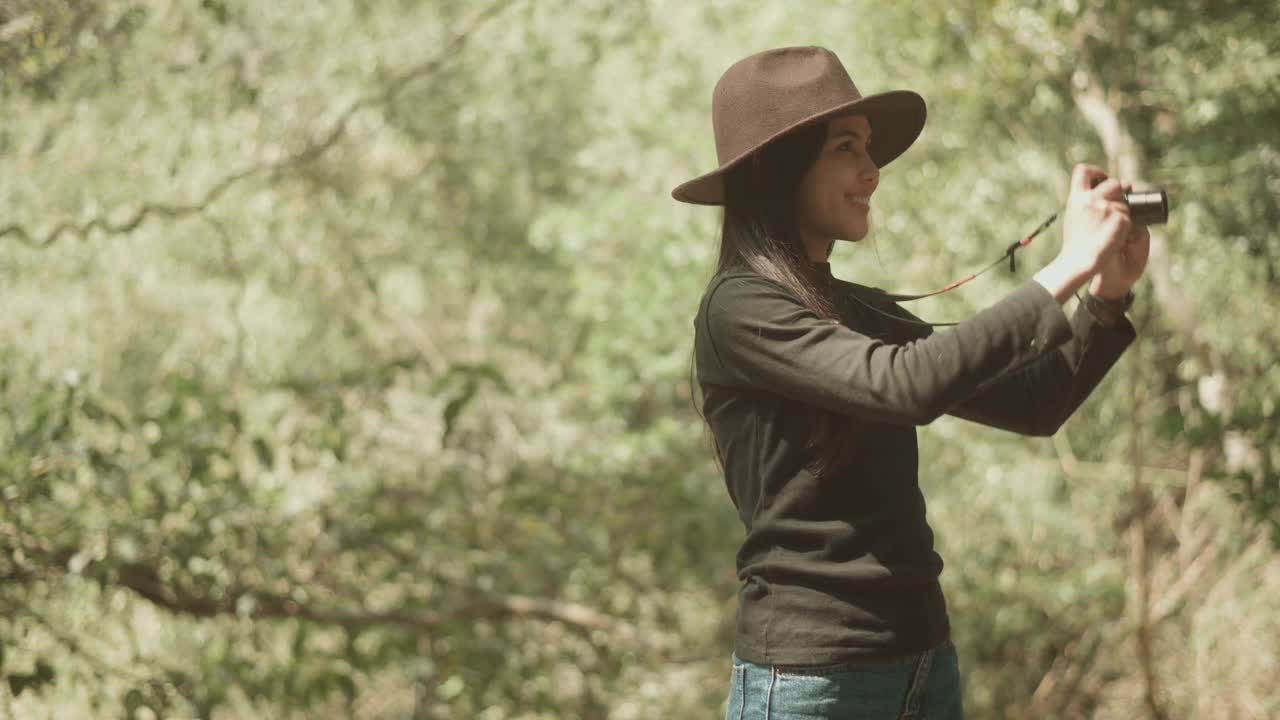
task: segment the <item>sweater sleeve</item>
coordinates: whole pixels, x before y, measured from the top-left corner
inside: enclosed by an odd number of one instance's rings
[[[1102,324],[1080,303],[1072,316],[1073,338],[1053,352],[983,388],[948,411],[951,415],[997,428],[1034,436],[1052,436],[1090,395],[1136,337],[1136,330],[1127,318],[1111,328]]]
[[[744,274],[718,278],[707,293],[701,330],[706,333],[706,349],[716,371],[714,380],[734,386],[767,391],[836,412],[894,424],[925,425],[973,394],[975,389],[1033,361],[1072,339],[1072,328],[1059,304],[1045,288],[1032,280],[964,322],[940,332],[899,344],[882,341],[838,323],[819,318],[781,285],[761,276]]]

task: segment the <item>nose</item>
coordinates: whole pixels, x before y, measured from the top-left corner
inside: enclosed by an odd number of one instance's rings
[[[875,191],[880,175],[879,169],[875,162],[869,158],[866,158],[859,172],[859,179],[867,185],[868,194]]]

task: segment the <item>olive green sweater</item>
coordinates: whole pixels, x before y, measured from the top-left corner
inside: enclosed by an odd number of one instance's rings
[[[1082,403],[1136,336],[1129,320],[1105,328],[1081,305],[1070,320],[1046,288],[1031,279],[970,319],[937,332],[889,319],[851,299],[852,295],[888,313],[917,320],[877,289],[832,278],[829,263],[815,263],[821,282],[836,303],[843,323],[821,320],[779,284],[746,270],[724,272],[711,279],[695,317],[695,363],[705,415],[723,453],[726,488],[747,531],[737,556],[739,589],[735,652],[746,661],[780,665],[826,665],[865,656],[902,655],[926,649],[949,637],[950,627],[938,578],[944,563],[936,552],[919,483],[916,428],[947,414],[1026,435],[1051,436]],[[817,406],[866,420],[853,459],[837,477],[820,482],[807,470],[808,406]]]

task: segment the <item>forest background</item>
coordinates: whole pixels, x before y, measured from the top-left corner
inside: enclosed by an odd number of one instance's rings
[[[949,417],[921,429],[922,481],[940,553],[971,718],[1270,718],[1280,716],[1280,336],[1273,317],[1280,284],[1280,5],[1270,0],[804,3],[565,0],[462,1],[0,0],[0,692],[0,718],[685,718],[721,716],[728,686],[740,527],[691,399],[692,317],[717,253],[719,210],[674,203],[671,187],[716,165],[709,112],[711,87],[730,62],[771,45],[821,44],[838,53],[864,94],[910,87],[929,101],[929,123],[917,144],[884,172],[868,241],[835,248],[835,275],[895,291],[927,291],[986,264],[1064,202],[1071,166],[1089,161],[1141,186],[1165,186],[1173,202],[1131,314],[1141,337],[1086,403],[1054,438],[1018,437]],[[964,319],[1017,286],[1058,251],[1058,225],[1021,253],[1022,263],[912,308],[933,321]]]

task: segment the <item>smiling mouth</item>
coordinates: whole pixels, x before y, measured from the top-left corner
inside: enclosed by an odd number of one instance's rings
[[[870,196],[847,196],[852,203],[869,209],[870,205]]]

